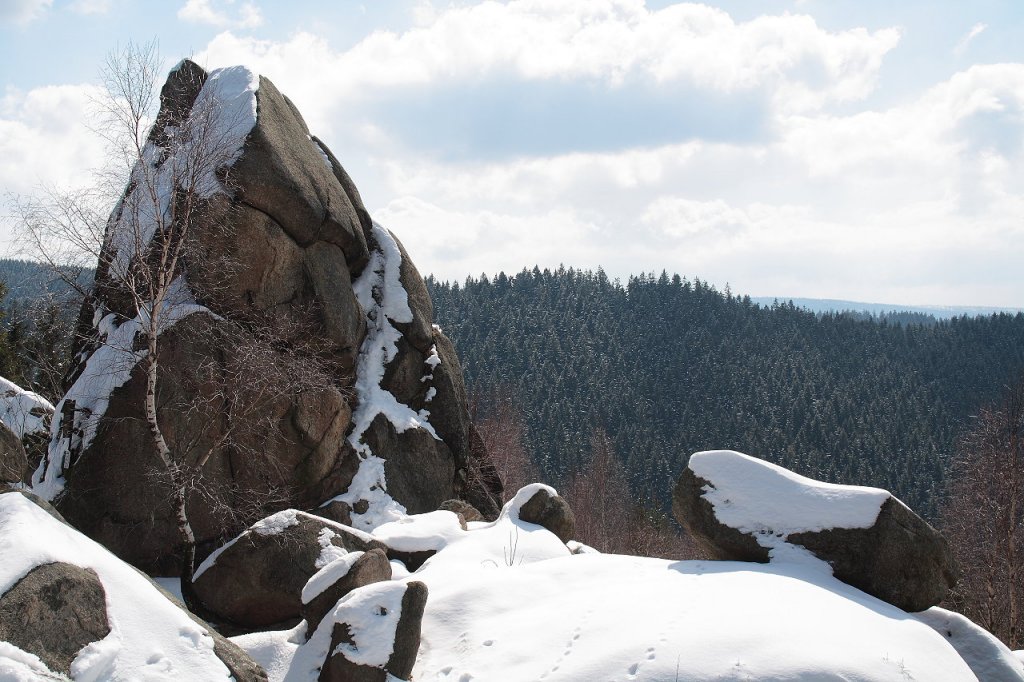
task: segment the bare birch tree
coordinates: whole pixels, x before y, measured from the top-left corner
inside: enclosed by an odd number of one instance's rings
[[[18,204],[29,253],[52,265],[55,272],[96,264],[96,288],[80,292],[89,300],[78,326],[81,335],[94,334],[79,341],[80,358],[104,344],[124,366],[108,368],[112,372],[142,371],[145,381],[143,413],[153,449],[161,465],[150,477],[168,491],[180,541],[183,588],[190,588],[196,560],[196,537],[189,516],[189,498],[202,497],[213,513],[258,517],[266,508],[287,499],[287,491],[255,488],[233,498],[248,503],[251,509],[219,503],[225,492],[204,485],[203,470],[214,454],[227,448],[257,450],[275,426],[269,408],[294,394],[334,385],[330,361],[302,326],[301,310],[288,317],[252,318],[257,313],[207,309],[200,301],[218,300],[217,276],[227,280],[238,267],[226,249],[217,249],[219,261],[209,263],[211,241],[231,239],[231,164],[240,150],[234,111],[201,89],[205,73],[186,62],[161,93],[160,59],[154,45],[129,46],[110,55],[102,72],[106,89],[99,129],[107,140],[115,162],[89,189],[70,194],[48,191],[42,200]],[[213,347],[230,348],[244,363],[199,362],[189,377],[179,378],[176,392],[162,387],[161,360],[164,334],[184,316],[204,314],[217,324],[195,325]],[[203,260],[202,290],[185,280],[186,270]],[[195,426],[191,431],[178,428],[168,437],[168,414]],[[211,436],[206,424],[212,413],[223,418],[224,427]],[[112,187],[122,188],[110,218],[100,219],[113,196]],[[103,334],[107,317],[116,318],[110,325],[135,333]],[[267,468],[275,466],[273,458],[260,451]]]

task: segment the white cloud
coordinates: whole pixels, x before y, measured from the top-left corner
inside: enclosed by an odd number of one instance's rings
[[[907,303],[1022,305],[1018,264],[1024,254],[1024,63],[976,66],[959,73],[895,107],[846,115],[778,114],[779,137],[766,144],[743,145],[700,142],[607,153],[575,153],[500,162],[451,163],[403,157],[377,162],[378,181],[400,198],[373,213],[395,229],[423,270],[456,280],[468,273],[514,271],[533,264],[603,267],[613,276],[665,268],[731,285],[733,290],[768,295],[803,295]],[[559,232],[557,218],[570,228]]]
[[[87,15],[96,14],[106,14],[112,9],[112,0],[74,0],[70,6],[71,10],[79,14]]]
[[[988,28],[987,24],[983,23],[976,23],[970,30],[969,32],[962,37],[954,47],[953,52],[955,56],[963,56],[966,52],[971,42]]]
[[[38,18],[51,8],[53,0],[4,0],[0,5],[0,23],[13,23],[21,25],[25,25]]]
[[[12,197],[32,197],[44,187],[74,189],[87,186],[93,179],[89,171],[100,167],[104,160],[104,149],[97,136],[89,127],[93,109],[92,104],[100,93],[94,86],[44,86],[25,92],[9,89],[0,100],[0,186],[4,191],[0,196],[0,223],[8,219],[14,207],[7,201]],[[0,232],[0,251],[9,251],[18,226],[12,222],[7,230]]]
[[[194,23],[208,24],[219,27],[255,28],[263,23],[262,14],[258,7],[251,2],[244,2],[239,5],[237,13],[229,12],[234,6],[234,0],[229,0],[225,3],[221,3],[222,9],[216,9],[213,0],[186,0],[185,4],[178,10],[177,16],[182,20]]]
[[[335,52],[319,38],[299,33],[283,44],[222,34],[209,45],[205,54],[212,65],[244,60],[278,81],[301,80],[315,63],[319,88],[340,101],[372,94],[383,88],[459,82],[506,76],[524,80],[583,79],[615,87],[630,79],[665,84],[682,83],[712,91],[728,93],[770,88],[780,106],[803,109],[818,107],[827,102],[857,100],[872,92],[883,57],[898,44],[898,29],[827,31],[806,15],[765,16],[738,23],[722,10],[688,2],[652,12],[639,0],[567,0],[555,3],[542,0],[515,0],[505,3],[487,1],[467,7],[417,8],[417,16],[426,23],[402,33],[376,31],[346,52]],[[207,7],[207,1],[189,0],[190,6]]]
[[[89,169],[98,167],[103,159],[102,144],[89,126],[94,120],[94,103],[101,92],[97,87],[86,85],[43,86],[26,92],[10,90],[0,100],[0,185],[15,193],[30,193],[41,184],[81,185]]]

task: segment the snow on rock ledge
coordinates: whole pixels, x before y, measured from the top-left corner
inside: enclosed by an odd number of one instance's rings
[[[836,578],[908,611],[922,611],[940,602],[959,574],[944,538],[886,490],[829,484],[809,479],[772,464],[731,450],[694,453],[673,492],[673,512],[677,519],[706,550],[718,558],[747,561],[794,561],[827,562]]]
[[[54,406],[43,397],[33,392],[25,390],[7,379],[0,377],[0,422],[14,433],[18,438],[23,439],[27,436],[48,433],[50,419],[54,411]]]

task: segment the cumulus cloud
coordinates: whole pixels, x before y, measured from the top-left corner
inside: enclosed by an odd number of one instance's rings
[[[297,33],[282,41],[262,41],[225,30],[197,57],[212,67],[245,62],[265,74],[295,101],[313,132],[326,140],[353,176],[374,217],[398,233],[421,270],[449,278],[533,266],[604,267],[611,277],[666,268],[756,295],[803,295],[910,303],[1021,305],[1019,264],[1024,255],[1024,63],[974,66],[902,94],[898,102],[879,108],[870,98],[888,55],[899,43],[899,30],[825,29],[807,16],[790,14],[739,21],[720,9],[681,3],[655,10],[636,0],[514,0],[461,6],[418,3],[412,27],[400,32],[379,31],[342,50],[315,33]],[[33,158],[36,146],[59,160],[73,125],[24,113],[30,93],[7,96],[0,120],[0,183],[24,186],[23,167],[41,175],[75,165]],[[242,19],[239,3],[189,0],[191,19],[232,29]]]
[[[520,0],[504,3],[488,1],[466,7],[452,7],[432,12],[428,23],[401,33],[377,31],[345,52],[334,52],[321,38],[299,33],[283,44],[223,34],[209,45],[205,54],[213,64],[245,58],[273,77],[286,75],[290,65],[306,72],[315,63],[319,83],[340,99],[371,96],[382,88],[405,87],[442,82],[479,83],[479,79],[504,76],[525,80],[583,80],[612,87],[637,79],[663,86],[684,83],[711,91],[734,92],[770,87],[780,106],[803,108],[864,97],[873,89],[884,56],[898,44],[898,29],[830,31],[818,26],[810,16],[764,16],[738,23],[725,11],[704,5],[683,3],[652,11],[638,0],[570,0],[554,3],[541,0]]]
[[[0,23],[11,23],[25,25],[38,18],[51,8],[54,0],[4,0],[0,5]]]
[[[94,102],[101,93],[95,86],[84,85],[43,86],[27,91],[10,90],[0,100],[0,185],[16,193],[30,192],[41,183],[71,185],[84,182],[87,169],[98,167],[103,158],[102,145],[88,125],[95,120]]]
[[[1013,263],[1024,257],[1024,64],[972,66],[895,107],[846,114],[778,115],[779,136],[767,143],[752,145],[718,144],[705,141],[604,153],[575,153],[498,162],[448,163],[427,159],[396,158],[378,163],[382,183],[401,198],[374,212],[379,219],[390,221],[415,254],[423,254],[431,271],[453,279],[477,271],[515,270],[529,264],[604,267],[612,276],[664,268],[732,284],[734,290],[763,295],[804,295],[894,302],[1020,305],[1020,282]],[[502,234],[521,235],[534,218],[555,236],[553,246],[540,235],[522,242]],[[567,225],[587,225],[561,241],[550,216],[562,217]],[[490,250],[473,226],[483,226],[503,246]],[[459,244],[449,256],[443,245]]]
[[[45,186],[60,187],[69,189],[80,188],[91,182],[90,170],[100,167],[104,160],[103,146],[88,125],[94,118],[93,102],[100,93],[94,86],[44,86],[27,91],[9,90],[0,100],[0,185],[5,191],[0,197],[0,218],[8,218],[13,208],[7,201],[12,197],[29,197]],[[10,246],[16,226],[12,225],[0,237],[0,242]]]
[[[263,23],[262,14],[258,7],[251,2],[242,2],[237,8],[237,12],[230,11],[235,9],[233,0],[229,0],[225,3],[220,3],[221,10],[217,8],[212,0],[186,0],[185,4],[178,10],[177,16],[182,20],[194,23],[207,24],[218,27],[255,28]]]

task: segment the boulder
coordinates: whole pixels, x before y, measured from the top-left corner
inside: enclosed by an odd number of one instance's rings
[[[103,639],[110,631],[106,610],[105,591],[95,571],[67,563],[55,562],[39,565],[32,569],[9,590],[0,596],[0,641],[7,641],[22,649],[39,657],[51,670],[69,675],[72,663],[81,649],[90,643]]]
[[[519,510],[519,518],[524,521],[542,526],[552,532],[563,542],[568,542],[573,539],[575,531],[575,517],[567,501],[560,496],[551,494],[547,489],[542,488],[537,490]]]
[[[212,616],[243,629],[256,629],[301,618],[303,609],[302,590],[312,576],[333,560],[349,552],[385,549],[383,544],[358,531],[310,514],[294,510],[286,510],[261,520],[208,557],[196,570],[193,582],[195,595]]]
[[[450,341],[433,323],[432,305],[423,280],[401,242],[371,220],[352,180],[324,142],[312,137],[296,107],[268,80],[238,67],[208,73],[187,59],[172,72],[161,94],[161,108],[145,153],[161,182],[174,187],[173,164],[163,164],[196,118],[220,107],[232,116],[225,145],[237,145],[217,157],[213,190],[201,194],[183,258],[186,264],[178,299],[167,302],[172,319],[159,338],[158,416],[171,452],[188,467],[202,461],[185,505],[201,553],[265,515],[287,508],[316,509],[333,500],[350,506],[325,512],[367,529],[383,510],[431,511],[448,498],[470,499],[485,515],[496,514],[501,480],[468,476],[471,470],[490,470],[486,450],[474,446],[462,371]],[[73,362],[56,415],[58,427],[35,487],[78,527],[141,569],[168,576],[180,572],[170,479],[155,450],[143,410],[146,382],[141,363],[146,351],[131,332],[136,309],[120,272],[152,265],[128,260],[123,247],[139,211],[124,210],[145,199],[132,181],[110,219],[92,293],[81,309]],[[356,476],[364,462],[384,460],[387,473],[375,482]],[[360,348],[380,350],[361,361]]]
[[[422,619],[427,599],[427,586],[420,582],[414,581],[403,585],[399,583],[384,585],[383,589],[372,592],[367,588],[359,592],[359,597],[337,607],[331,615],[334,620],[328,657],[324,662],[318,679],[323,682],[385,682],[392,677],[402,680],[410,679],[420,644]],[[393,621],[394,635],[389,648],[373,636],[391,629],[374,624],[376,619]],[[393,611],[398,605],[398,615]],[[346,616],[353,622],[345,621]],[[396,595],[400,600],[396,605]]]
[[[387,554],[382,549],[373,549],[363,553],[352,553],[334,561],[324,567],[307,582],[303,589],[301,615],[307,624],[307,635],[316,630],[322,620],[340,599],[356,589],[374,583],[392,579],[392,571]]]
[[[677,520],[712,557],[728,560],[765,562],[802,556],[790,550],[798,547],[830,565],[836,578],[909,612],[922,611],[939,603],[955,584],[959,573],[946,541],[938,532],[887,491],[857,486],[840,486],[805,478],[775,465],[730,450],[695,453],[679,479],[673,493],[673,512]]]
[[[484,521],[485,519],[481,513],[472,505],[464,500],[453,499],[443,502],[439,507],[440,510],[451,511],[459,516],[460,523],[464,529],[467,528],[467,523]]]
[[[26,452],[21,440],[9,429],[4,425],[0,423],[0,484],[11,483],[21,483],[27,480],[29,468]]]

